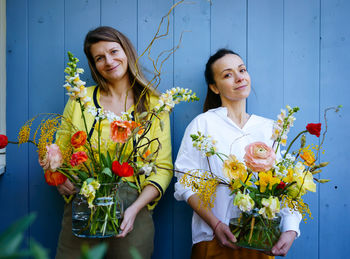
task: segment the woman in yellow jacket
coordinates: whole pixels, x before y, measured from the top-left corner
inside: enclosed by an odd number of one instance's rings
[[[154,107],[158,101],[157,93],[146,86],[147,82],[144,78],[137,63],[137,54],[128,38],[113,28],[103,26],[91,31],[87,34],[84,44],[84,51],[87,57],[92,76],[98,86],[87,87],[87,96],[91,98],[94,107],[110,111],[119,116],[124,112],[141,113]],[[157,165],[163,168],[167,168],[171,170],[157,170],[156,174],[152,173],[148,176],[143,175],[137,176],[131,176],[129,180],[134,182],[142,188],[140,193],[129,187],[124,187],[123,195],[126,208],[121,226],[121,232],[117,237],[104,239],[109,244],[106,258],[132,258],[130,248],[134,247],[143,258],[150,258],[153,250],[154,228],[152,217],[152,210],[165,191],[172,178],[171,143],[170,133],[169,114],[163,113],[160,118],[164,123],[163,132],[155,123],[147,134],[150,139],[159,138],[162,148],[157,157]],[[91,246],[97,244],[100,240],[75,237],[72,233],[71,226],[71,204],[65,206],[61,232],[58,243],[56,259],[79,258],[82,244],[87,243]],[[69,100],[64,111],[64,117],[70,119],[77,129],[84,130],[84,126],[79,105],[76,101]],[[97,138],[97,133],[94,129],[95,116],[85,111],[86,121],[91,138]],[[57,187],[60,194],[65,195],[75,194],[75,189],[72,183],[68,180],[63,184]],[[64,132],[58,132],[57,142],[60,146],[64,146],[74,132]],[[102,139],[109,139],[109,122],[105,119],[102,123]],[[141,94],[146,88],[147,94]],[[156,147],[151,147],[151,151],[155,151]],[[131,87],[135,78],[137,82]]]

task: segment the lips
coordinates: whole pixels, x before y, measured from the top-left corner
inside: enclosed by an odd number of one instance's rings
[[[111,72],[115,70],[116,70],[116,69],[120,64],[117,65],[109,69],[107,69],[107,72]]]
[[[247,87],[247,85],[243,85],[238,87],[237,87],[233,90],[239,90],[243,89]]]

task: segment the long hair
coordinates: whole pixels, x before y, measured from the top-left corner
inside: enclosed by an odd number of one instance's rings
[[[210,109],[221,107],[220,106],[222,105],[220,95],[213,92],[209,86],[211,84],[215,84],[214,76],[212,67],[213,63],[224,56],[228,54],[233,54],[239,56],[238,54],[231,50],[222,48],[223,49],[220,49],[207,60],[205,71],[205,79],[208,87],[207,89],[207,93],[203,108],[204,113]]]
[[[135,109],[136,112],[140,113],[147,110],[148,106],[148,95],[156,93],[149,88],[148,82],[145,78],[142,72],[138,63],[136,63],[137,58],[137,54],[130,40],[123,34],[117,30],[111,27],[106,26],[102,26],[90,31],[89,31],[85,38],[84,45],[84,51],[87,58],[88,62],[91,72],[92,77],[99,87],[101,87],[104,91],[108,93],[109,91],[108,85],[106,80],[98,71],[96,67],[94,59],[91,53],[91,46],[96,43],[100,41],[116,42],[120,44],[124,51],[126,55],[128,62],[128,71],[130,83],[133,84],[134,82],[132,89],[134,97],[134,103],[138,105]],[[146,91],[146,93],[141,94]]]

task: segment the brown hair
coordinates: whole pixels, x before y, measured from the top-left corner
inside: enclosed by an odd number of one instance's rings
[[[151,94],[156,93],[150,89],[148,81],[145,78],[139,66],[138,62],[136,62],[137,58],[137,54],[130,40],[123,34],[117,30],[111,27],[106,26],[102,26],[90,31],[89,31],[85,38],[84,45],[84,51],[87,58],[88,62],[91,72],[92,77],[99,87],[101,87],[104,91],[109,92],[109,90],[106,79],[97,71],[94,59],[92,55],[90,50],[92,45],[100,41],[116,42],[120,44],[124,51],[126,55],[128,61],[128,65],[129,79],[131,84],[134,84],[132,88],[134,96],[134,103],[138,105],[135,109],[136,112],[140,113],[147,110],[149,102],[147,97]]]
[[[212,68],[213,63],[224,56],[228,54],[231,54],[236,55],[240,57],[239,55],[231,50],[222,48],[223,49],[220,49],[207,60],[205,71],[205,76],[206,82],[208,86],[207,93],[203,109],[204,113],[210,109],[221,107],[222,104],[221,101],[220,95],[213,92],[209,86],[211,84],[215,84],[214,76]]]

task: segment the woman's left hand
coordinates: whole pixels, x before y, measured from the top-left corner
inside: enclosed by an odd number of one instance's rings
[[[272,255],[277,256],[286,256],[288,252],[294,241],[297,234],[295,231],[287,231],[282,233],[278,241],[274,246],[271,251]]]
[[[123,220],[121,224],[120,229],[123,231],[118,235],[117,236],[118,238],[122,238],[126,236],[127,234],[133,230],[133,227],[135,219],[138,213],[138,210],[134,207],[136,206],[130,206],[125,210]]]

